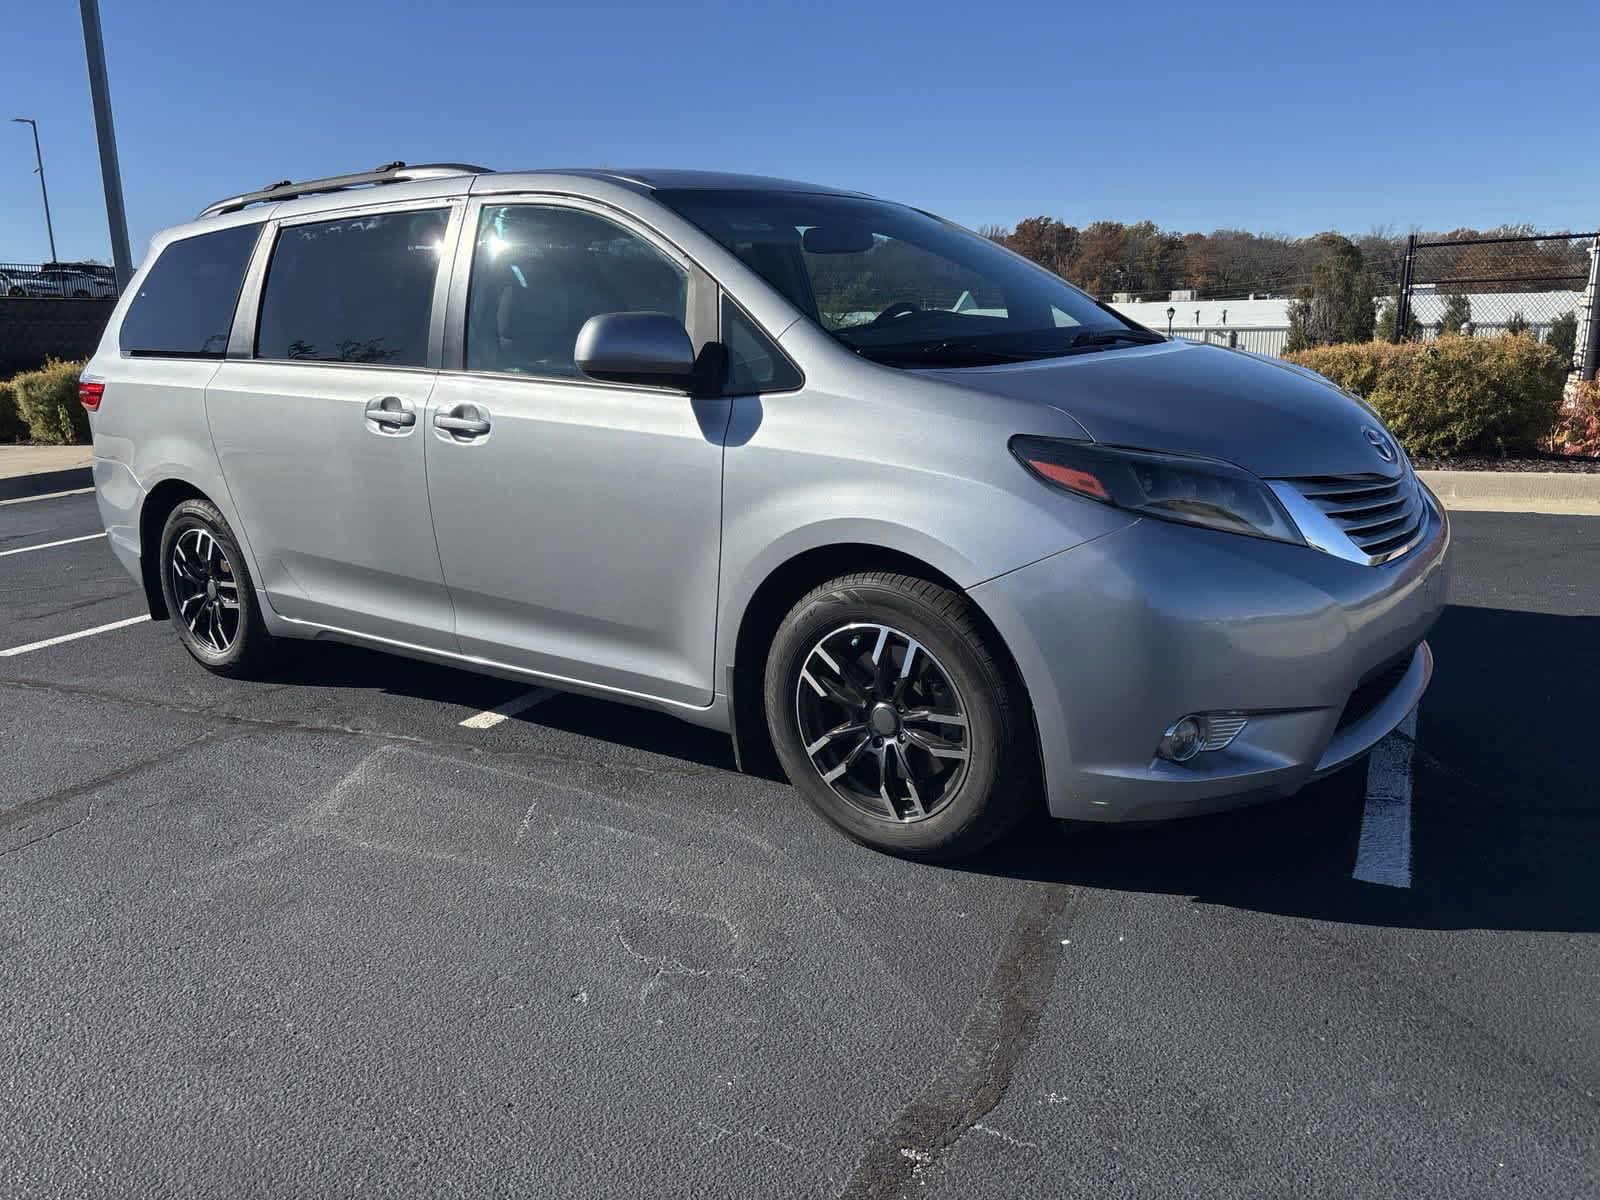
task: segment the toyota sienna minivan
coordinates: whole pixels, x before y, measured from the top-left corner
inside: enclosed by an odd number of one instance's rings
[[[1432,673],[1426,635],[1444,600],[1448,519],[1374,412],[1326,380],[1288,364],[1153,334],[1020,256],[927,212],[852,192],[772,179],[682,171],[567,170],[515,173],[396,163],[369,173],[277,186],[223,200],[156,238],[84,375],[98,502],[112,548],[196,660],[224,675],[260,672],[282,639],[332,639],[660,710],[731,734],[742,766],[774,755],[802,798],[851,837],[898,854],[943,859],[974,853],[1038,804],[1059,819],[1122,822],[1184,816],[1285,795],[1361,756],[1415,707]]]

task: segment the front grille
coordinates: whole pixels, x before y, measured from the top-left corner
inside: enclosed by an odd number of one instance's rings
[[[1382,562],[1403,552],[1417,540],[1426,518],[1426,506],[1414,476],[1408,468],[1397,478],[1374,475],[1320,476],[1300,478],[1287,481],[1371,562]]]
[[[1336,730],[1340,731],[1368,716],[1390,696],[1403,679],[1415,655],[1416,648],[1412,647],[1364,678],[1350,695],[1337,723]]]

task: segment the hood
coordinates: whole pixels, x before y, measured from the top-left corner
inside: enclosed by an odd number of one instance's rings
[[[1175,342],[1001,366],[930,372],[950,382],[990,394],[1031,401],[1060,410],[1075,419],[1095,441],[1113,445],[1203,456],[1228,461],[1267,478],[1353,474],[1399,475],[1401,462],[1385,462],[1362,429],[1387,430],[1364,405],[1322,378],[1286,363],[1219,348]]]

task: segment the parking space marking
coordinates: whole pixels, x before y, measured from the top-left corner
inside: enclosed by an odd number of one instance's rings
[[[0,551],[0,557],[2,557],[78,543],[91,540],[104,539],[105,533],[97,533],[30,546]]]
[[[1366,798],[1357,857],[1352,876],[1358,880],[1392,887],[1409,888],[1412,880],[1411,838],[1412,761],[1418,714],[1414,708],[1397,729],[1374,747],[1370,755]]]
[[[33,496],[29,496],[0,500],[0,506],[5,506],[70,497],[92,493],[95,489],[90,487],[75,489]]]
[[[0,657],[10,657],[137,624],[150,621],[150,615],[146,614],[87,629],[23,645],[0,650]]]
[[[460,727],[472,729],[488,729],[555,696],[556,692],[547,688],[536,688],[509,700],[494,709],[481,712],[458,723]]]

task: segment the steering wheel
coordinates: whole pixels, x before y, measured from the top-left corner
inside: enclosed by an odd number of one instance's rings
[[[921,306],[913,302],[907,301],[898,301],[891,304],[874,317],[868,324],[873,325],[881,324],[922,310]]]

